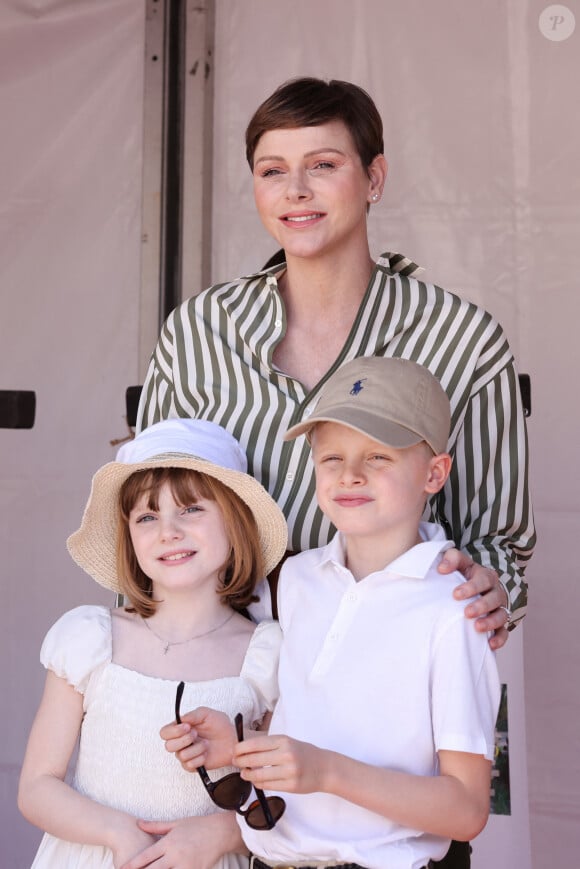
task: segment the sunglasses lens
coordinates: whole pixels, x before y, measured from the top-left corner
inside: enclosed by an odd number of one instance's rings
[[[252,786],[250,782],[243,780],[238,773],[232,773],[227,775],[214,784],[211,790],[211,795],[213,800],[219,807],[230,810],[234,810],[240,808],[248,799],[252,790]]]
[[[270,829],[271,827],[258,800],[254,801],[250,806],[245,814],[245,818],[248,825],[252,828],[258,830],[263,830]],[[286,805],[282,797],[274,796],[269,796],[267,801],[274,824],[278,822],[284,813]]]

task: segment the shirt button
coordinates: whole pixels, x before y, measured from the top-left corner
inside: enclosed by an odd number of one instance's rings
[[[312,409],[309,407],[305,409],[304,413],[304,417],[306,418],[310,416],[312,412]]]
[[[282,320],[278,319],[275,322],[276,329],[277,328],[281,328],[282,326]]]
[[[290,472],[286,475],[286,479],[289,481],[293,481],[294,479],[294,474]]]
[[[352,593],[349,593],[347,597],[347,600],[353,602],[357,600],[357,598],[356,594]]]

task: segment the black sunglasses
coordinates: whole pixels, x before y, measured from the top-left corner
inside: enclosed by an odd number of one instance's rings
[[[279,796],[268,796],[260,789],[254,788],[257,798],[245,810],[240,807],[248,800],[252,790],[252,783],[244,780],[238,772],[228,774],[215,782],[210,779],[205,766],[199,766],[197,771],[212,801],[222,809],[233,810],[244,817],[247,824],[252,828],[258,830],[272,829],[282,816],[286,807],[284,799]],[[180,710],[181,701],[184,689],[184,682],[180,682],[177,688],[175,704],[175,717],[177,724],[181,723]],[[238,741],[243,741],[243,717],[239,712],[235,717],[235,724]]]

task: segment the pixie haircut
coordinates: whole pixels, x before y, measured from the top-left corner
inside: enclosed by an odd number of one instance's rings
[[[322,125],[334,121],[342,121],[349,131],[364,168],[368,168],[377,155],[384,153],[383,127],[381,118],[372,99],[366,91],[354,84],[339,80],[326,81],[311,77],[301,77],[284,82],[258,108],[252,117],[246,131],[246,156],[251,169],[253,168],[255,150],[263,134],[274,129],[284,129]]]
[[[230,488],[211,476],[192,470],[180,468],[154,468],[133,473],[124,483],[119,494],[120,519],[117,538],[117,565],[119,585],[123,594],[129,599],[132,609],[146,619],[156,611],[157,602],[153,600],[151,579],[143,572],[137,560],[129,532],[129,517],[132,509],[142,496],[148,497],[148,509],[158,510],[160,489],[168,482],[175,502],[186,507],[204,498],[215,502],[221,512],[230,544],[229,556],[221,571],[217,593],[225,603],[240,611],[259,598],[254,594],[255,584],[264,577],[263,559],[256,522],[250,509]]]

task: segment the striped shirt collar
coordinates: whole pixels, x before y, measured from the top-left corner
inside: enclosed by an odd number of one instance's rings
[[[395,274],[399,274],[406,277],[418,278],[425,270],[423,266],[418,265],[409,258],[397,252],[385,252],[376,260],[376,266],[382,267],[389,272]],[[266,282],[271,289],[275,287],[278,279],[282,275],[286,268],[285,264],[278,263],[263,271],[268,274]]]

